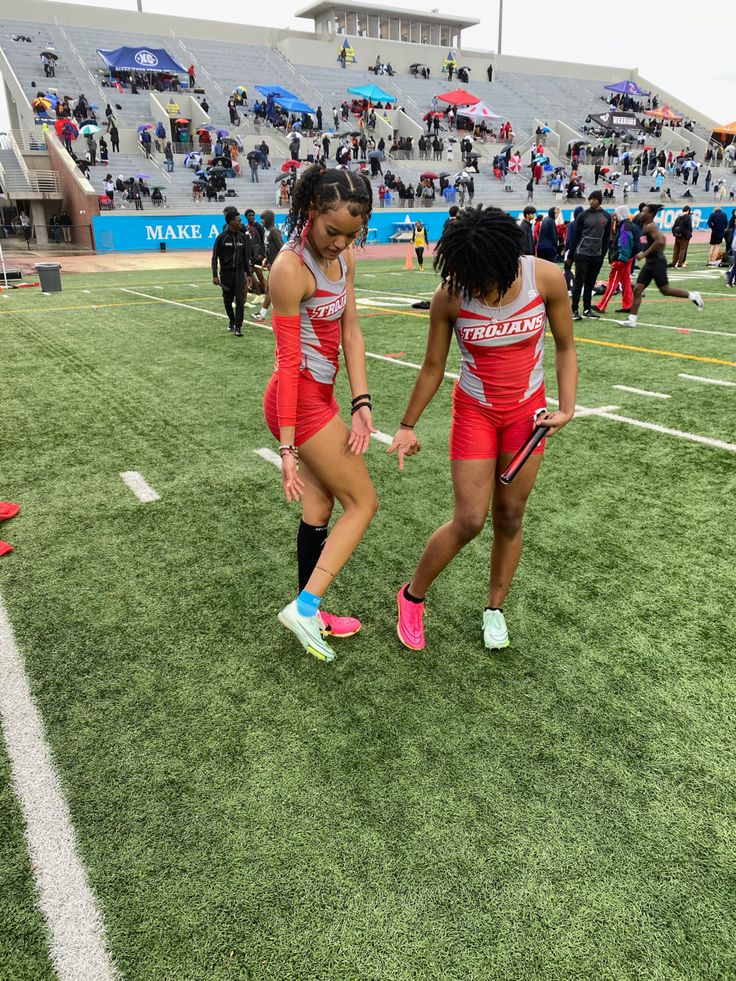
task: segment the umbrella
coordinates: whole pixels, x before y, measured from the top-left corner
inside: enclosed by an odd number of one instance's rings
[[[508,169],[513,173],[519,173],[523,170],[523,165],[521,157],[515,156],[510,159],[508,165]]]
[[[385,156],[383,152],[377,149],[375,149],[368,152],[367,157],[370,159],[385,159]]]
[[[473,69],[469,66],[459,66],[461,67],[457,70],[460,71],[465,71],[469,72]]]
[[[77,126],[69,120],[58,120],[54,123],[57,134],[63,139],[75,139],[78,137],[79,133]]]
[[[220,138],[228,137],[230,135],[228,130],[222,129],[218,129],[216,132],[217,137]]]
[[[480,99],[468,91],[460,88],[439,95],[436,97],[440,100],[456,106],[473,105],[481,101]]]
[[[38,97],[31,102],[31,106],[35,109],[41,109],[45,111],[51,108],[52,104],[50,100],[44,97]]]
[[[140,133],[147,130],[154,128],[153,123],[145,123],[137,126],[137,132]]]
[[[201,154],[195,151],[196,152],[191,152],[185,155],[183,162],[184,166],[188,167],[192,163],[198,164],[201,163]]]
[[[189,125],[187,124],[191,121],[188,119],[183,117],[175,119],[175,123],[185,125]]]
[[[423,116],[423,120],[426,121],[431,118],[444,118],[444,113],[437,111],[429,111]]]
[[[146,174],[142,173],[137,173],[134,175],[136,179],[150,180],[150,176]]]
[[[86,117],[79,125],[81,127],[89,125],[98,125],[97,120],[90,117]]]
[[[80,129],[80,133],[85,136],[93,135],[100,132],[100,127],[95,124],[85,124]]]
[[[216,128],[212,125],[208,125],[201,127],[196,130],[197,134],[209,133],[214,132]]]
[[[45,55],[45,56],[54,60],[58,60],[59,56],[56,52],[50,49],[46,49],[41,52],[41,55]]]
[[[432,171],[426,171],[420,174],[420,179],[427,179],[434,180],[438,179],[438,174]]]
[[[236,87],[235,91],[236,91],[243,94],[247,94],[247,90],[245,86],[241,85],[240,85]]]
[[[449,172],[440,172],[439,174],[439,178],[443,178],[451,176]]]
[[[468,183],[472,180],[471,176],[463,171],[456,176],[455,181],[459,183]]]
[[[219,164],[210,167],[210,174],[217,173],[224,173],[228,169]]]
[[[288,160],[283,163],[281,167],[281,171],[285,173],[289,171],[293,168],[298,169],[301,165],[301,161]]]
[[[94,110],[98,110],[100,107],[96,104],[88,104],[88,108]]]

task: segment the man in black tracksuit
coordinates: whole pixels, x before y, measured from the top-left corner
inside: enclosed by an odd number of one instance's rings
[[[223,210],[226,226],[214,242],[212,253],[212,269],[213,283],[222,289],[224,306],[229,318],[228,330],[241,338],[246,294],[251,281],[251,273],[252,265],[250,243],[246,235],[238,210],[231,205]]]
[[[583,317],[594,319],[600,319],[598,314],[592,310],[592,292],[609,246],[611,234],[611,215],[602,208],[602,191],[595,190],[590,193],[588,200],[589,208],[575,219],[574,236],[565,264],[569,268],[575,261],[575,275],[572,298],[573,320],[582,320],[578,309],[581,293],[583,293]]]

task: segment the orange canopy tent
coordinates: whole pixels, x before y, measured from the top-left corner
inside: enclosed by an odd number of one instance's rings
[[[735,121],[723,126],[714,128],[712,132],[719,134],[732,135],[736,135],[736,121]]]
[[[682,115],[674,113],[668,105],[664,105],[660,108],[645,111],[645,115],[659,119],[663,121],[682,121],[684,117]]]
[[[437,95],[438,100],[448,103],[455,106],[474,105],[481,101],[480,99],[468,91],[460,88]]]

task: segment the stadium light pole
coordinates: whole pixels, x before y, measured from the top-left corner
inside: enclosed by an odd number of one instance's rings
[[[503,20],[503,0],[499,0],[499,9],[498,32],[498,38],[497,53],[500,55],[502,52],[502,42]]]

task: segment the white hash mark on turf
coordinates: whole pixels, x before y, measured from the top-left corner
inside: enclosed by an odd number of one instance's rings
[[[125,484],[129,487],[141,503],[147,503],[160,500],[160,496],[145,480],[139,472],[133,471],[121,472],[120,476]]]
[[[576,413],[578,418],[591,415],[658,432],[664,434],[730,451],[736,451],[736,445],[702,436],[664,427],[623,416],[613,415],[610,410],[617,408],[612,406],[589,409],[582,406],[576,406]],[[150,295],[125,288],[121,288],[123,292],[134,293],[140,296],[203,313],[208,315],[227,319],[225,314],[184,303]],[[419,370],[421,365],[380,355],[366,351],[366,357]],[[444,371],[444,377],[458,379],[460,375]],[[255,325],[271,331],[271,326],[251,321]],[[548,396],[547,401],[559,404],[556,399]]]
[[[78,851],[78,846],[69,811],[45,736],[41,716],[32,698],[22,656],[17,647],[9,619],[0,597],[0,717],[12,773],[12,782],[22,810],[31,865],[37,886],[39,906],[49,928],[51,960],[61,981],[106,981],[119,977],[106,946],[103,918],[89,884]]]
[[[651,327],[686,333],[696,333],[714,336],[736,338],[736,331],[726,332],[692,327],[688,325],[679,325],[679,326],[656,323],[650,323],[639,320],[637,324],[638,327]],[[620,325],[622,321],[608,317],[600,317],[601,321]]]
[[[635,394],[652,397],[663,399],[668,399],[672,397],[669,394],[639,389],[639,388],[622,385],[613,385],[612,387],[615,389]]]
[[[718,386],[729,387],[736,387],[736,382],[725,380],[715,379],[702,376],[698,376],[682,373],[678,377],[685,379]]]
[[[253,451],[263,459],[281,469],[281,458],[277,453],[267,448],[260,448]]]

